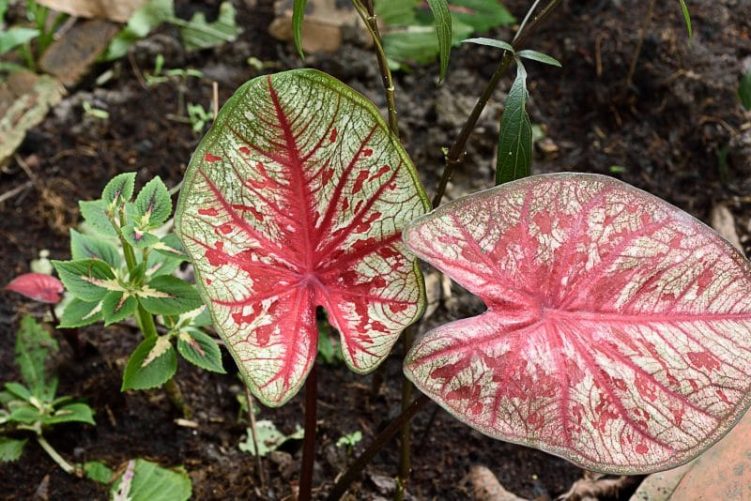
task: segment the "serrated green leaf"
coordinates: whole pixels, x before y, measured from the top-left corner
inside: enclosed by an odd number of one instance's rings
[[[87,478],[96,482],[103,484],[110,484],[112,481],[115,473],[105,464],[99,461],[90,461],[83,464],[83,469]]]
[[[687,5],[685,0],[679,0],[682,13],[686,26],[689,37],[692,37],[693,33],[691,16]]]
[[[160,242],[159,239],[156,235],[145,230],[140,229],[131,224],[122,227],[122,231],[123,237],[130,245],[140,249],[148,248]]]
[[[104,262],[96,259],[85,259],[72,261],[51,261],[67,291],[75,297],[87,302],[99,302],[107,292],[115,290],[123,290],[117,282],[110,266]]]
[[[186,501],[192,496],[192,484],[190,478],[185,471],[180,468],[175,470],[166,469],[154,463],[140,459],[130,461],[124,473],[113,485],[110,491],[112,500],[145,501]]]
[[[241,31],[236,22],[236,12],[231,2],[225,1],[220,5],[218,18],[213,22],[207,22],[203,13],[201,12],[194,14],[190,21],[186,23],[174,18],[170,19],[170,22],[179,26],[182,40],[185,47],[188,51],[209,48],[221,45],[235,40]]]
[[[194,310],[202,305],[203,303],[195,287],[187,282],[176,277],[168,275],[161,275],[153,278],[142,290],[138,292],[139,300],[145,309],[151,313],[159,315],[176,315]]]
[[[119,291],[107,292],[102,301],[102,316],[106,326],[125,320],[125,319],[135,315],[138,305],[138,301],[135,296]]]
[[[164,337],[146,339],[139,344],[131,355],[128,362],[123,375],[122,391],[131,389],[140,390],[155,388],[165,383],[174,375],[177,369],[177,355],[168,338]]]
[[[159,243],[153,246],[154,250],[172,257],[177,257],[184,261],[188,261],[189,259],[182,244],[177,236],[173,233],[169,233],[163,237]]]
[[[50,416],[45,417],[42,421],[44,425],[53,425],[63,423],[77,422],[95,425],[92,409],[87,404],[81,403],[73,403],[64,406],[58,409]]]
[[[102,301],[92,302],[86,302],[74,297],[71,302],[67,304],[60,319],[59,328],[77,328],[92,324],[102,320]]]
[[[484,37],[478,37],[476,38],[471,38],[463,40],[463,43],[471,43],[475,44],[488,46],[508,51],[514,54],[515,52],[514,48],[510,43],[500,40],[493,39]]]
[[[150,229],[156,228],[165,223],[169,217],[172,211],[172,203],[168,189],[161,179],[157,176],[150,181],[141,189],[136,198],[135,205],[138,212],[139,220],[139,228]]]
[[[532,126],[526,108],[528,97],[526,86],[526,72],[524,66],[518,61],[517,66],[517,75],[507,96],[502,117],[497,159],[496,180],[497,185],[524,177],[529,175],[532,158]]]
[[[114,268],[120,267],[122,260],[115,246],[105,239],[80,233],[77,230],[70,229],[71,248],[71,252],[73,260],[93,259],[99,259],[107,263]]]
[[[558,67],[560,68],[562,66],[560,62],[556,59],[546,54],[537,51],[531,50],[522,50],[516,53],[516,57],[532,60],[546,64]]]
[[[218,343],[211,337],[197,329],[187,329],[179,334],[177,344],[177,350],[187,361],[203,369],[213,372],[222,373],[227,373],[223,367],[221,353]]]
[[[751,110],[751,70],[742,77],[739,87],[739,97],[743,106],[747,110]]]
[[[452,18],[448,6],[447,0],[426,0],[433,14],[435,29],[438,41],[440,64],[440,80],[444,80],[447,73],[452,43]]]
[[[108,237],[118,237],[106,213],[106,204],[101,200],[95,200],[93,201],[79,201],[79,209],[82,216],[87,227],[96,232]]]
[[[18,460],[21,456],[26,443],[25,439],[20,440],[8,438],[9,437],[0,436],[0,463],[5,462],[10,462]]]
[[[104,187],[101,198],[107,206],[119,205],[123,202],[130,201],[134,192],[136,172],[127,172],[118,175],[111,179]]]
[[[34,395],[39,395],[44,388],[46,379],[45,362],[50,353],[55,353],[58,349],[57,341],[31,316],[24,316],[21,321],[20,327],[17,333],[15,348],[15,359],[20,369],[23,380]]]
[[[294,45],[301,59],[304,58],[304,55],[302,43],[302,27],[307,0],[294,0],[292,21]]]

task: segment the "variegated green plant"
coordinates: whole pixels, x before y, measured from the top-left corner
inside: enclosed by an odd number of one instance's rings
[[[53,261],[54,265],[71,299],[67,304],[60,320],[59,328],[76,328],[100,322],[106,326],[134,319],[145,337],[131,355],[124,373],[122,389],[146,389],[160,386],[171,379],[177,369],[177,354],[201,368],[216,372],[224,372],[218,343],[200,328],[210,324],[209,317],[203,313],[203,304],[193,285],[172,274],[187,260],[175,235],[170,232],[172,204],[168,189],[158,176],[151,180],[135,195],[135,172],[119,174],[106,185],[99,200],[79,202],[84,221],[82,231],[70,230],[72,261]],[[157,332],[155,317],[164,328],[162,334]]]

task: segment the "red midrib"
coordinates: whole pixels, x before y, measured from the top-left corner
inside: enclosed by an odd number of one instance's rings
[[[303,234],[303,268],[302,273],[313,271],[313,249],[310,232],[311,224],[312,201],[303,171],[303,163],[291,125],[281,104],[278,94],[273,86],[271,77],[267,77],[269,93],[276,112],[276,116],[286,144],[289,164],[293,187],[295,194],[300,201],[298,215],[301,222],[300,226]]]

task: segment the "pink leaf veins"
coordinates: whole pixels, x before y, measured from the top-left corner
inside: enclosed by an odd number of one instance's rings
[[[64,288],[63,284],[55,277],[41,273],[29,273],[20,275],[11,281],[4,289],[18,293],[26,297],[42,303],[55,304],[60,302]]]
[[[485,301],[488,310],[479,316],[454,322],[428,332],[415,343],[405,362],[405,373],[422,390],[467,424],[493,437],[542,449],[590,469],[616,473],[641,473],[671,468],[692,459],[728,431],[748,407],[751,382],[751,267],[744,257],[706,226],[671,205],[619,181],[601,175],[557,174],[524,179],[455,201],[416,221],[405,232],[405,242],[416,253]]]
[[[254,394],[268,405],[281,406],[299,390],[317,354],[316,307],[324,307],[330,323],[340,332],[344,358],[351,369],[362,374],[373,369],[386,357],[401,331],[421,314],[424,302],[422,279],[414,257],[406,254],[400,231],[408,222],[425,213],[427,202],[408,156],[391,134],[373,104],[334,79],[314,70],[299,70],[251,80],[226,104],[211,132],[205,137],[193,157],[179,203],[177,229],[194,262],[204,299],[210,308],[215,323]]]

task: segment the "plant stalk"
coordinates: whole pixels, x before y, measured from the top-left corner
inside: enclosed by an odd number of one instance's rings
[[[314,363],[305,383],[305,414],[304,433],[303,452],[299,488],[298,501],[310,501],[312,498],[312,486],[314,467],[316,439],[317,417],[317,365]]]
[[[481,114],[491,97],[501,79],[513,62],[513,57],[505,50],[501,61],[471,112],[467,120],[464,124],[459,134],[446,155],[444,169],[432,202],[434,208],[440,204],[446,190],[447,185],[457,167],[462,166],[466,153],[466,145],[468,140],[475,128]],[[544,9],[527,24],[531,14],[537,7],[538,1],[534,2],[525,18],[524,22],[517,33],[512,44],[516,51],[523,46],[529,37],[550,15],[559,5],[562,0],[550,0]]]
[[[411,472],[411,420],[405,420],[401,427],[400,434],[400,455],[399,470],[396,486],[395,501],[403,501],[406,494]],[[413,389],[413,385],[406,377],[402,376],[401,413],[406,412],[412,401]],[[405,356],[411,348],[413,343],[416,327],[416,323],[406,328],[402,339]]]
[[[265,489],[266,481],[266,475],[263,466],[259,449],[259,444],[257,436],[256,421],[254,409],[254,399],[247,385],[244,384],[244,387],[248,410],[249,426],[255,452],[256,468],[258,472],[259,481],[262,489]]]
[[[45,451],[66,473],[71,474],[75,474],[76,468],[65,460],[46,440],[41,434],[37,434],[36,438],[38,443]]]
[[[361,18],[372,38],[385,92],[385,96],[387,104],[389,124],[390,131],[398,138],[400,137],[398,122],[398,116],[395,97],[395,86],[383,44],[378,25],[373,2],[372,0],[361,0],[353,0],[353,5]]]
[[[378,452],[386,446],[402,427],[404,423],[412,419],[414,415],[431,401],[426,395],[422,394],[414,399],[405,411],[404,411],[376,436],[374,440],[368,448],[353,462],[345,473],[340,477],[327,497],[327,501],[337,501],[344,495],[351,484],[358,478],[362,471],[372,460]]]

